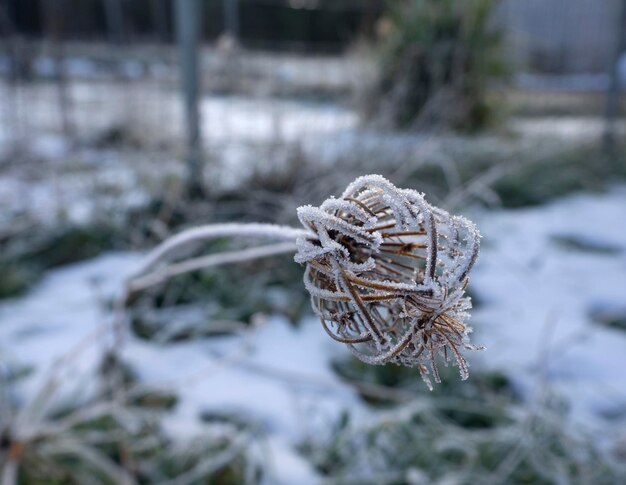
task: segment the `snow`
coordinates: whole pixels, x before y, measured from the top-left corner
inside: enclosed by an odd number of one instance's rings
[[[98,357],[104,346],[100,329],[107,319],[101,299],[102,294],[112,292],[119,284],[119,278],[132,267],[137,258],[121,254],[110,254],[85,264],[69,266],[53,272],[25,298],[3,302],[0,306],[0,359],[13,368],[31,368],[35,371],[20,383],[24,396],[31,396],[39,390],[52,371],[54,363],[64,355],[72,355],[78,364],[68,366],[64,370],[68,382],[77,381],[84,378],[85,372],[93,371],[99,363]],[[65,396],[75,391],[74,387],[65,390]]]
[[[234,411],[257,421],[268,431],[284,436],[297,436],[304,426],[301,406],[314,407],[321,411],[332,410],[337,400],[348,405],[354,398],[348,388],[340,386],[328,364],[334,347],[313,321],[308,321],[298,329],[291,327],[284,319],[272,318],[259,325],[247,344],[237,337],[221,337],[208,340],[159,346],[149,343],[132,340],[124,350],[125,357],[139,373],[146,386],[155,386],[165,382],[184,398],[175,411],[177,419],[194,421],[202,411]]]
[[[359,121],[356,112],[328,103],[318,103],[262,97],[204,94],[200,103],[200,113],[202,136],[209,149],[220,143],[293,141],[299,139],[303,134],[334,133],[355,127]],[[71,115],[77,137],[86,139],[108,128],[127,124],[140,134],[148,134],[151,142],[156,144],[181,140],[185,124],[182,102],[178,91],[155,82],[145,81],[141,83],[85,81],[73,80],[68,86],[68,95],[71,101]],[[0,99],[12,100],[26,104],[28,109],[25,115],[30,133],[58,133],[61,125],[56,86],[51,83],[23,85],[18,89],[0,81]],[[18,117],[16,112],[7,112],[4,116],[6,123],[0,133],[4,138]],[[137,66],[130,63],[128,69],[134,72]]]
[[[258,425],[266,436],[269,456],[275,462],[271,483],[314,483],[318,481],[312,468],[294,449],[309,431],[314,416],[335,418],[344,408],[360,406],[356,394],[336,377],[329,365],[337,349],[314,320],[306,321],[297,329],[281,318],[266,318],[258,315],[251,334],[160,345],[126,336],[122,352],[123,360],[130,364],[146,387],[173,391],[181,398],[173,413],[166,418],[165,426],[178,437],[197,434],[202,413],[209,411],[240,414]],[[35,371],[21,382],[20,391],[23,396],[33,396],[42,385],[57,360],[71,351],[72,363],[63,370],[67,388],[60,393],[66,398],[75,396],[77,389],[94,389],[93,374],[110,336],[104,333],[112,317],[103,310],[102,297],[113,295],[125,277],[137,268],[140,258],[137,254],[111,253],[87,262],[51,272],[39,286],[23,299],[6,301],[0,305],[0,359],[13,368],[32,367]]]
[[[606,123],[604,119],[597,117],[582,116],[560,117],[543,117],[536,119],[523,119],[515,120],[512,124],[515,131],[532,140],[538,140],[551,138],[554,143],[558,141],[581,145],[599,139],[606,129]],[[623,121],[618,121],[615,125],[616,130],[620,133],[624,133],[626,127]]]
[[[524,389],[531,394],[544,383],[570,400],[573,418],[602,427],[600,415],[607,410],[626,405],[626,333],[619,330],[607,328],[591,321],[590,312],[599,305],[623,305],[626,300],[626,188],[620,186],[603,195],[576,195],[539,208],[490,212],[477,216],[477,223],[484,236],[484,247],[469,287],[484,304],[473,312],[473,324],[476,330],[475,339],[488,347],[482,357],[487,365],[507,371],[516,378]],[[555,244],[552,237],[564,233],[594,239],[622,250],[616,254],[604,254],[593,251],[572,251]]]
[[[159,160],[159,172],[154,171],[154,161],[150,158],[136,155],[88,151],[83,152],[83,160],[55,158],[64,150],[60,137],[44,136],[34,139],[32,147],[47,155],[34,163],[17,163],[10,167],[4,167],[0,183],[0,228],[11,227],[19,217],[32,224],[52,225],[61,220],[65,222],[85,224],[102,219],[102,214],[124,214],[130,209],[144,206],[150,199],[150,189],[156,182],[172,176],[180,176],[183,165],[172,159]]]

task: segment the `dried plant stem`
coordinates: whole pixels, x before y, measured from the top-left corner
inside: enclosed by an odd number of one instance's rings
[[[296,251],[295,241],[299,237],[312,238],[316,237],[307,230],[280,225],[251,223],[246,224],[234,223],[212,224],[186,230],[168,239],[151,251],[140,266],[129,279],[126,290],[127,295],[138,292],[165,281],[169,278],[189,272],[225,264],[233,263]],[[159,268],[155,268],[165,257],[173,253],[178,249],[195,243],[204,242],[225,237],[244,237],[260,239],[276,239],[288,242],[253,247],[239,250],[227,251],[186,260],[179,263],[175,263]]]
[[[297,237],[313,236],[309,231],[288,226],[252,223],[245,224],[237,223],[226,223],[222,224],[211,224],[186,230],[168,239],[151,251],[146,257],[142,264],[135,273],[136,277],[150,270],[168,254],[181,247],[194,243],[212,240],[225,237],[241,237],[264,238],[295,241]]]
[[[182,262],[169,265],[161,269],[131,280],[128,286],[128,291],[132,293],[144,290],[150,287],[164,282],[173,277],[190,272],[226,264],[241,262],[286,253],[295,252],[297,248],[295,242],[286,242],[233,251],[222,252],[191,259]]]

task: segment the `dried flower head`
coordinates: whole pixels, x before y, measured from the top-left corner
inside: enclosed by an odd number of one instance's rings
[[[421,375],[431,389],[428,364],[436,382],[440,382],[436,361],[437,355],[442,355],[445,363],[454,357],[463,379],[468,378],[468,364],[461,352],[464,349],[479,350],[468,341],[471,328],[466,325],[472,303],[464,293],[469,273],[477,258],[480,236],[474,224],[463,217],[454,216],[427,203],[422,194],[410,189],[399,189],[381,176],[370,175],[359,178],[349,185],[340,198],[329,197],[320,207],[304,206],[298,209],[299,220],[314,234],[298,236],[296,262],[306,264],[304,283],[312,298],[313,309],[320,317],[323,327],[332,338],[347,345],[357,358],[369,364],[393,363],[418,367]]]

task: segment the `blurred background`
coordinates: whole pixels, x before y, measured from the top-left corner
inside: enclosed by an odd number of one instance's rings
[[[626,484],[626,159],[623,89],[626,83],[626,0],[5,0],[0,0],[0,484],[464,484]],[[297,226],[296,207],[340,194],[351,180],[366,173],[381,173],[398,186],[423,191],[430,203],[474,219],[483,234],[483,248],[468,289],[473,299],[473,340],[488,350],[466,355],[473,368],[466,382],[452,366],[430,393],[415,368],[364,365],[328,337],[313,314],[302,281],[302,268],[287,255],[182,275],[134,296],[123,313],[115,299],[147,250],[184,228],[212,222],[270,222]],[[221,240],[192,249],[191,257],[238,245],[237,241]]]

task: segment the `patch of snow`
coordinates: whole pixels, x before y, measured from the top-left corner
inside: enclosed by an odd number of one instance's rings
[[[65,70],[67,75],[74,77],[85,77],[94,76],[97,72],[97,67],[95,63],[91,60],[86,58],[69,58],[64,60],[64,64],[63,66]]]
[[[271,477],[266,478],[267,485],[289,485],[293,484],[304,485],[311,485],[320,483],[322,481],[319,475],[305,459],[294,451],[292,444],[286,442],[277,435],[268,439],[269,447],[271,451],[269,456]]]
[[[596,140],[603,134],[607,124],[603,118],[584,116],[573,116],[567,117],[559,116],[549,117],[520,119],[512,121],[512,126],[516,132],[520,133],[522,136],[534,139],[543,139],[550,138],[553,142],[558,141],[572,143],[577,145]],[[626,124],[622,121],[616,122],[616,128],[620,134],[626,132]]]
[[[140,62],[132,60],[126,60],[121,63],[120,68],[122,75],[130,79],[139,79],[143,77],[145,73],[144,67]]]
[[[0,307],[0,356],[4,361],[21,366],[31,367],[36,371],[22,383],[28,395],[37,390],[55,361],[73,349],[79,356],[77,366],[69,369],[70,374],[77,375],[87,369],[93,369],[98,363],[98,357],[104,346],[97,332],[107,321],[108,317],[103,307],[102,296],[117,290],[122,279],[137,262],[138,256],[129,254],[110,254],[86,263],[68,266],[50,273],[45,279],[24,298],[1,302]]]
[[[30,149],[34,155],[38,156],[45,159],[53,160],[61,158],[67,155],[69,147],[67,141],[63,136],[50,134],[51,135],[45,135],[33,138],[30,145]]]
[[[60,220],[80,224],[86,224],[98,219],[103,214],[123,215],[130,209],[144,206],[149,199],[152,185],[160,185],[164,178],[181,175],[184,166],[173,159],[159,159],[159,171],[154,170],[154,161],[142,155],[112,153],[84,151],[81,161],[64,160],[55,158],[64,148],[63,139],[55,136],[37,138],[33,142],[41,153],[42,160],[8,167],[0,178],[0,228],[12,227],[17,217],[23,217],[27,222],[51,225]]]
[[[268,99],[262,100],[251,98],[210,96],[203,99],[201,105],[202,130],[207,142],[240,141],[266,142],[271,141],[296,141],[304,134],[330,133],[355,128],[358,118],[356,114],[333,106],[284,100]]]
[[[273,462],[271,484],[315,483],[319,481],[313,469],[296,451],[295,445],[308,434],[315,419],[335,419],[344,409],[360,407],[355,393],[332,373],[330,362],[338,349],[326,335],[315,320],[306,321],[297,329],[281,318],[257,318],[251,337],[228,336],[162,345],[127,336],[122,351],[123,358],[139,376],[142,384],[148,387],[174,391],[180,398],[175,410],[165,418],[166,428],[178,435],[197,433],[202,413],[237,413],[259,426],[266,439],[270,458]],[[93,375],[111,335],[97,331],[106,327],[111,317],[104,308],[103,297],[113,295],[127,275],[135,269],[139,261],[138,254],[115,253],[53,271],[26,298],[0,303],[0,360],[16,367],[33,367],[34,373],[23,379],[19,389],[24,396],[32,396],[40,387],[56,361],[72,349],[76,355],[62,375],[68,386],[64,397],[81,398],[79,391],[92,390],[96,384]]]
[[[585,237],[591,234],[595,240],[626,250],[626,188],[620,186],[603,195],[578,195],[566,198],[544,207],[519,210],[504,210],[479,214],[476,219],[484,238],[483,250],[471,281],[471,287],[483,304],[473,312],[476,341],[486,344],[488,350],[481,356],[488,366],[509,371],[531,393],[544,383],[571,400],[573,418],[603,426],[599,413],[608,407],[626,406],[626,332],[601,326],[591,321],[589,310],[597,301],[623,303],[626,297],[626,252],[603,254],[597,252],[569,251],[550,242],[554,233],[564,233]]]

